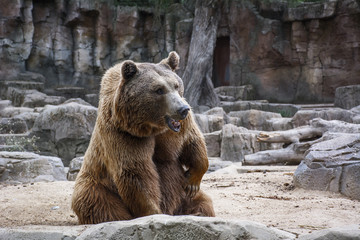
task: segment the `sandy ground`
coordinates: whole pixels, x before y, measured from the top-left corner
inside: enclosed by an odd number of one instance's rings
[[[297,234],[303,234],[322,229],[360,223],[360,201],[350,199],[339,194],[329,192],[313,191],[294,188],[292,181],[293,170],[283,172],[255,172],[236,174],[228,174],[214,173],[205,175],[202,184],[202,189],[212,197],[217,216],[226,219],[252,220],[258,222]],[[0,227],[13,227],[29,225],[77,225],[76,215],[70,209],[71,196],[74,182],[54,182],[50,183],[38,182],[40,183],[17,185],[0,185]]]

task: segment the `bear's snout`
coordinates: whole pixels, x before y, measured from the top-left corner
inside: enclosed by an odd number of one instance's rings
[[[181,120],[186,118],[190,109],[189,106],[185,105],[184,105],[178,109],[177,112],[179,115],[181,119]]]

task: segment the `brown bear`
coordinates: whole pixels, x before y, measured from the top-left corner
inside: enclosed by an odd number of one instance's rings
[[[208,167],[207,153],[204,139],[194,120],[189,106],[183,97],[184,86],[182,80],[175,72],[179,64],[179,55],[175,52],[171,52],[168,57],[157,64],[145,63],[135,63],[129,60],[116,65],[108,70],[102,78],[99,103],[98,116],[89,146],[85,154],[83,164],[76,180],[72,200],[72,208],[77,215],[80,224],[92,224],[109,221],[126,220],[153,214],[215,216],[211,199],[200,190],[200,182]]]

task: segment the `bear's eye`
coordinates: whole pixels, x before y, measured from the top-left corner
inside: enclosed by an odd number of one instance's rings
[[[163,95],[164,94],[164,90],[161,88],[160,88],[155,91],[158,95]]]
[[[175,90],[178,90],[179,86],[177,83],[175,86]]]

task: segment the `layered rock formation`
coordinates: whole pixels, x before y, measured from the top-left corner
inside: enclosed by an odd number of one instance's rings
[[[195,9],[193,1],[186,1],[182,4],[174,4],[164,11],[157,10],[144,3],[144,7],[126,7],[124,1],[74,1],[58,0],[50,1],[28,0],[5,0],[0,2],[0,81],[19,79],[19,73],[34,72],[45,76],[44,88],[46,92],[58,95],[74,92],[85,94],[98,92],[100,79],[105,70],[117,62],[127,59],[156,62],[163,58],[171,50],[178,51],[182,59],[179,73],[180,77],[185,69],[193,28]],[[359,52],[360,40],[359,20],[360,10],[357,0],[333,0],[325,2],[289,7],[281,3],[267,3],[263,1],[236,1],[232,0],[222,7],[214,53],[214,86],[225,85],[239,86],[247,84],[254,86],[256,99],[265,99],[278,102],[333,102],[336,87],[360,83],[358,76],[360,72]],[[78,86],[82,89],[72,89]]]

